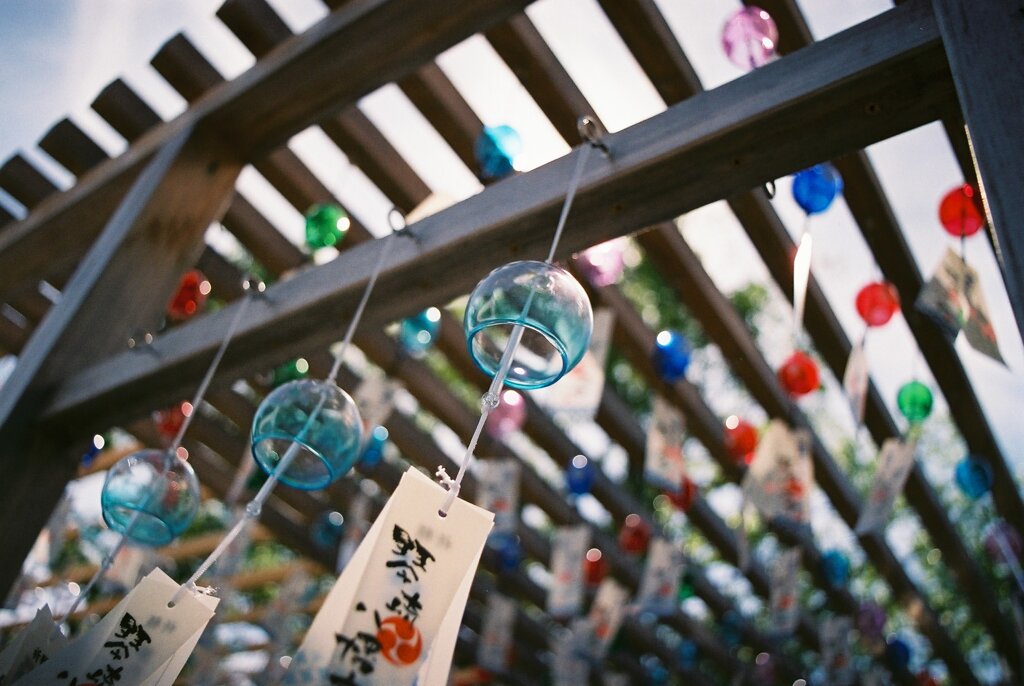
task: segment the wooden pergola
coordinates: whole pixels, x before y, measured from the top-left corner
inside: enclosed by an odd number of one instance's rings
[[[473,143],[484,126],[433,58],[473,34],[483,34],[568,144],[578,144],[577,119],[593,109],[523,10],[530,0],[431,2],[412,0],[326,0],[332,14],[297,36],[264,0],[226,0],[217,16],[259,60],[251,70],[228,82],[182,34],[167,42],[151,63],[191,106],[167,123],[122,80],[109,84],[91,105],[131,146],[114,160],[69,119],[55,124],[38,145],[78,179],[64,192],[20,155],[0,166],[0,187],[27,209],[17,221],[0,208],[0,301],[25,316],[18,322],[0,311],[0,347],[19,358],[0,398],[0,518],[5,555],[0,560],[0,587],[8,589],[68,481],[75,477],[85,438],[105,427],[121,426],[144,442],[160,443],[146,416],[191,394],[227,330],[237,304],[168,330],[141,354],[124,343],[137,332],[155,330],[182,271],[197,265],[227,300],[241,297],[240,272],[202,239],[209,224],[219,221],[277,281],[252,303],[207,399],[218,420],[200,412],[185,443],[203,486],[223,496],[243,455],[255,404],[232,384],[301,354],[322,373],[330,343],[340,338],[382,246],[356,217],[338,259],[318,267],[234,188],[242,168],[251,163],[300,213],[316,202],[339,202],[284,143],[307,127],[319,127],[396,207],[408,213],[432,191],[358,107],[359,98],[394,82],[467,166],[474,169]],[[1024,331],[1024,243],[1019,236],[1024,199],[1019,189],[1024,151],[1017,125],[1024,98],[1024,13],[1011,1],[913,0],[817,44],[793,0],[758,0],[779,22],[783,58],[708,92],[703,87],[654,0],[597,0],[667,106],[664,112],[605,138],[611,156],[592,157],[559,248],[559,258],[629,233],[723,354],[733,372],[768,415],[814,430],[782,387],[741,317],[714,284],[672,220],[685,212],[725,199],[784,294],[791,295],[793,241],[762,188],[766,182],[831,159],[845,179],[845,198],[882,273],[900,292],[904,316],[971,452],[986,457],[995,474],[994,500],[1000,516],[1024,531],[1024,501],[951,340],[912,306],[924,282],[864,147],[930,122],[943,121],[967,180],[979,185],[1017,326]],[[404,354],[383,326],[466,293],[490,270],[512,260],[544,257],[574,161],[566,157],[503,181],[412,225],[397,239],[355,341],[370,361],[404,384],[423,408],[468,442],[477,415],[423,362]],[[1017,679],[1024,677],[1024,659],[1012,620],[1000,611],[998,595],[919,466],[912,471],[904,492],[973,615]],[[721,421],[689,381],[660,382],[647,357],[655,335],[616,285],[590,289],[592,301],[615,312],[614,345],[655,390],[675,404],[729,481],[740,481],[744,469],[727,455]],[[613,665],[641,679],[640,654],[654,654],[693,683],[718,683],[747,668],[708,627],[679,611],[654,628],[631,617],[623,629],[630,656],[613,652]],[[867,559],[907,608],[955,684],[980,684],[961,648],[880,533],[858,539]],[[276,491],[261,521],[279,540],[331,568],[332,560],[308,541],[309,523],[326,508],[344,508],[357,486],[344,479],[323,492]],[[811,282],[805,321],[807,333],[827,366],[840,379],[852,346],[822,290]],[[466,626],[479,630],[482,600],[495,589],[543,609],[544,590],[521,571],[510,572],[488,551],[467,609]],[[815,478],[841,519],[853,528],[863,507],[860,496],[821,439],[813,438]],[[642,470],[645,433],[622,399],[606,389],[595,421],[629,456],[632,470]],[[385,424],[404,458],[427,469],[456,466],[412,417],[396,410]],[[509,683],[538,683],[551,626],[520,609],[514,634],[520,659]],[[812,537],[777,527],[779,540],[797,546],[831,613],[853,614],[858,600],[822,577],[819,548]],[[583,451],[530,398],[525,434],[559,465]],[[585,521],[558,491],[523,461],[522,495],[558,525]],[[728,564],[739,562],[739,544],[730,528],[699,495],[688,518]],[[483,390],[487,382],[467,356],[460,324],[446,314],[438,347],[462,378]],[[637,512],[656,528],[651,508],[599,473],[593,493],[615,519]],[[901,432],[876,387],[870,386],[864,423],[878,445]],[[635,590],[642,567],[592,524],[594,540],[610,560],[610,573]],[[798,678],[801,666],[752,625],[743,623],[743,644],[776,654],[783,676]],[[735,603],[693,566],[696,593],[717,618],[736,612]],[[552,544],[543,533],[519,522],[525,555],[547,566]],[[697,642],[703,657],[696,668],[679,663],[668,634]],[[804,648],[818,650],[818,617],[804,611],[797,636]],[[391,492],[401,469],[386,462],[361,473]],[[770,577],[756,561],[745,572],[754,593],[767,598]],[[485,438],[481,455],[517,455],[512,447]],[[62,292],[56,305],[38,289],[43,281]],[[348,388],[359,379],[346,369]]]

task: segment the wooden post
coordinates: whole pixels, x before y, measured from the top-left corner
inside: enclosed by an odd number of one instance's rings
[[[19,574],[23,560],[77,465],[74,435],[61,425],[51,425],[40,431],[37,417],[60,381],[73,372],[123,348],[128,337],[137,329],[155,329],[182,271],[193,264],[201,251],[205,229],[221,212],[241,168],[241,162],[214,139],[196,132],[191,126],[181,126],[144,169],[73,276],[63,296],[33,334],[0,398],[0,521],[5,522],[0,538],[4,554],[0,560],[0,590],[6,590]]]
[[[1020,135],[1021,112],[1024,108],[1024,4],[1019,0],[986,0],[982,2],[964,2],[960,0],[933,0],[933,6],[968,131],[994,247],[1020,333],[1024,337],[1024,239],[1020,236],[1024,226],[1024,199],[1020,187],[1024,171],[1024,140]]]

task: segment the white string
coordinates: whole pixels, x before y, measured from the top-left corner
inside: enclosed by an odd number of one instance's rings
[[[342,365],[345,354],[350,344],[381,271],[394,243],[394,238],[399,232],[394,229],[384,240],[384,244],[381,248],[379,254],[364,292],[346,332],[343,342],[334,357],[334,362],[326,380],[334,383]]]
[[[172,607],[186,591],[196,591],[198,581],[222,556],[231,544],[249,524],[260,517],[263,506],[282,476],[302,450],[302,440],[319,416],[327,399],[327,394],[322,392],[317,406],[313,409],[302,428],[257,494],[247,505],[243,514],[216,547],[187,581],[182,584],[169,602]],[[333,385],[336,381],[346,353],[384,264],[394,244],[394,238],[399,232],[398,227],[392,226],[392,233],[385,238],[367,284],[338,351],[334,357],[334,362],[326,381]]]
[[[212,361],[193,398],[191,405],[191,411],[184,419],[169,449],[172,454],[176,453],[201,403],[230,343],[242,321],[251,301],[252,297],[248,294],[240,301],[235,315]],[[261,286],[251,286],[259,291]]]
[[[576,167],[572,176],[556,229],[546,261],[549,264],[553,261],[570,209],[574,200],[576,192],[580,183],[585,164],[591,148],[591,144],[585,144],[579,154]]]
[[[469,442],[455,479],[451,479],[443,468],[438,468],[437,475],[449,492],[439,508],[439,515],[443,517],[447,515],[450,508],[459,494],[464,476],[473,459],[476,446],[490,412],[499,405],[501,391],[526,328],[521,324],[517,324],[513,329],[505,348],[497,370],[487,391],[481,398],[481,415]],[[567,218],[579,186],[592,143],[586,143],[580,151],[574,171],[572,175],[546,261],[549,265],[553,261]],[[524,319],[529,310],[534,296],[532,291],[527,299],[519,319]]]
[[[242,320],[251,301],[253,288],[258,292],[262,292],[263,284],[246,285],[247,294],[239,303],[238,308],[192,400],[191,411],[184,419],[171,445],[167,451],[172,457],[176,454],[186,432],[204,397],[222,359]],[[116,557],[124,547],[141,518],[141,511],[136,511],[113,547],[103,559],[99,567],[67,611],[63,614],[62,619],[70,617],[78,608],[98,582],[105,577]],[[147,495],[147,503],[157,493],[155,488]]]
[[[290,446],[281,460],[264,483],[254,498],[247,505],[243,514],[228,533],[186,582],[181,585],[169,602],[169,606],[175,605],[184,593],[196,590],[196,583],[220,558],[232,543],[252,521],[257,520],[261,514],[263,506],[276,485],[280,477],[291,465],[302,449],[302,445],[298,441],[311,425],[323,406],[326,396],[322,396],[319,404],[311,414],[299,436]]]

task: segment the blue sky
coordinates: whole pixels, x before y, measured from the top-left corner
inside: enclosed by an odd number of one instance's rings
[[[148,60],[167,38],[182,29],[225,74],[233,77],[251,65],[251,57],[213,16],[220,0],[6,0],[0,4],[0,159],[20,149],[63,184],[70,180],[33,145],[56,120],[68,115],[115,154],[124,145],[87,106],[100,89],[118,75],[124,78],[166,117],[172,117],[185,105],[148,65]],[[539,0],[527,12],[611,130],[627,127],[664,107],[593,0]],[[924,275],[931,273],[949,242],[936,221],[936,207],[943,194],[962,179],[940,126],[932,125],[871,147],[870,153]],[[525,149],[521,166],[527,170],[566,153],[567,147],[484,40],[476,36],[442,54],[438,61],[487,125],[510,123],[523,134]],[[1004,447],[1024,442],[1024,428],[1014,416],[1024,397],[1024,383],[1017,372],[1024,366],[1024,353],[989,245],[979,236],[969,246],[969,260],[978,268],[1009,368],[1001,368],[960,342],[957,347]],[[478,191],[480,185],[394,86],[387,86],[365,98],[360,105],[433,188],[458,200]],[[878,272],[843,202],[838,202],[830,212],[815,220],[815,271],[830,274],[822,283],[851,338],[858,339],[863,328],[852,307],[855,292]],[[717,204],[686,216],[683,229],[718,284],[727,291],[767,276],[732,216]],[[738,0],[659,0],[659,4],[708,88],[742,75],[722,54],[718,37],[722,23],[739,5]],[[386,231],[387,200],[315,129],[295,136],[290,145],[375,232]],[[927,374],[903,320],[899,318],[869,339],[868,357],[873,377],[890,400],[914,370]],[[886,0],[817,0],[803,3],[814,34],[820,39],[890,7]],[[245,172],[239,187],[295,241],[302,241],[297,213],[252,170]],[[314,23],[326,11],[318,0],[272,0],[273,4],[296,31]],[[804,220],[782,179],[776,208],[795,236]],[[784,336],[768,356],[773,364],[787,353]],[[1024,459],[1007,449],[1010,458],[1018,467]]]

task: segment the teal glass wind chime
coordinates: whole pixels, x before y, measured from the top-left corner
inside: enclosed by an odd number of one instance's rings
[[[588,116],[579,120],[579,130],[585,142],[576,154],[577,158],[548,255],[544,261],[525,260],[510,263],[496,269],[479,282],[470,295],[465,312],[464,327],[469,354],[477,366],[493,379],[481,399],[481,415],[454,480],[440,466],[436,475],[449,492],[438,513],[444,516],[459,494],[461,484],[488,416],[499,404],[503,386],[527,391],[552,385],[579,363],[588,347],[593,327],[593,315],[590,302],[583,288],[569,272],[553,263],[565,224],[592,148],[598,148],[608,155],[608,149],[598,137],[596,122]]]
[[[286,382],[268,394],[256,409],[251,432],[252,456],[268,477],[236,522],[217,546],[180,588],[170,602],[176,602],[184,593],[197,590],[197,583],[245,529],[260,517],[263,506],[279,482],[301,490],[322,489],[346,474],[358,461],[363,443],[363,428],[361,416],[351,396],[336,383],[344,358],[383,267],[404,224],[404,217],[394,208],[389,215],[392,232],[380,242],[377,258],[343,340],[334,354],[333,366],[325,380],[301,379]]]
[[[70,617],[109,570],[120,551],[130,542],[144,546],[157,547],[169,544],[186,530],[198,512],[200,501],[199,482],[187,458],[187,452],[181,450],[182,442],[231,341],[238,329],[254,296],[266,290],[263,282],[248,277],[242,282],[244,295],[212,360],[191,401],[191,410],[185,416],[166,450],[148,448],[136,451],[119,460],[108,472],[101,493],[101,512],[107,526],[119,535],[117,542],[104,557],[98,569],[80,592],[63,617]]]

